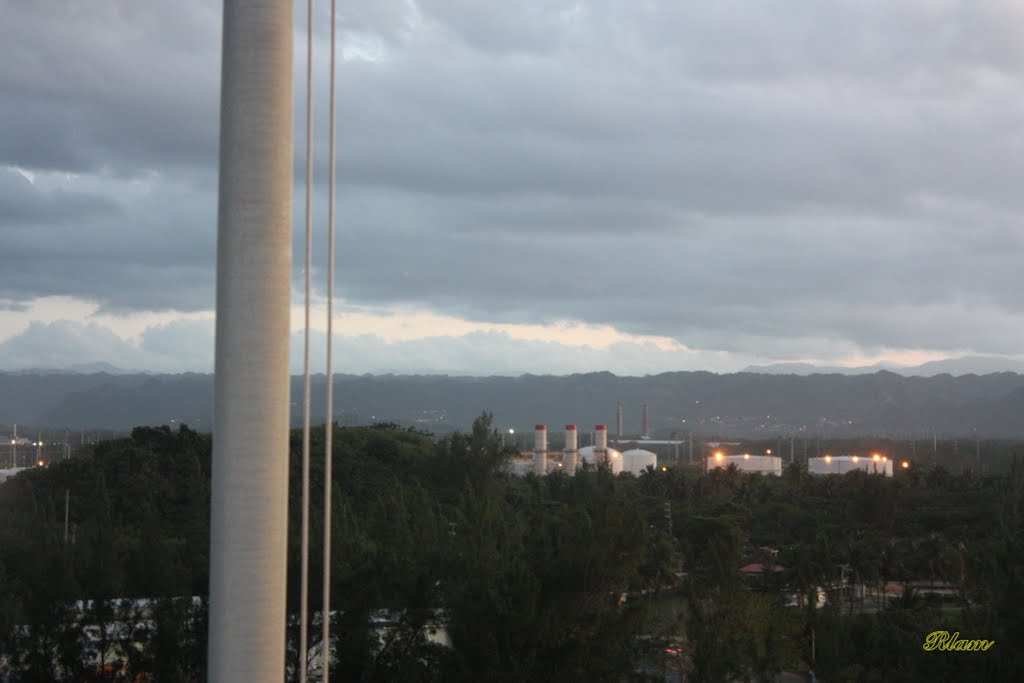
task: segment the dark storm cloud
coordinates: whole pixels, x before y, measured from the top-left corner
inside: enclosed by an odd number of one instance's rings
[[[0,160],[6,164],[38,169],[76,172],[101,171],[132,175],[141,169],[180,163],[211,162],[216,159],[217,101],[219,70],[219,3],[208,0],[193,0],[187,3],[136,3],[123,0],[101,3],[69,3],[52,0],[21,2],[6,1],[0,31],[0,86],[5,94],[0,109]]]
[[[109,219],[117,210],[116,203],[107,197],[57,190],[46,192],[34,186],[27,177],[13,169],[0,167],[0,226],[45,225],[79,219],[106,215]]]
[[[393,2],[343,3],[339,114],[339,291],[356,304],[409,303],[479,320],[528,323],[570,319],[611,324],[629,332],[672,336],[690,347],[776,357],[846,356],[903,347],[1013,354],[1024,340],[1015,319],[1022,307],[1016,273],[1022,245],[1020,181],[1024,176],[1024,47],[1017,35],[1024,9],[1014,2],[865,3],[858,0],[688,3],[617,1],[578,3]],[[14,265],[0,269],[0,298],[14,303],[45,294],[70,294],[98,300],[107,310],[208,308],[213,299],[219,2],[168,4],[113,2],[87,8],[74,3],[7,3],[0,32],[0,250]],[[64,185],[33,186],[12,168],[75,176]],[[316,114],[318,168],[323,170],[326,108],[321,93]],[[316,55],[321,76],[326,55],[322,21]],[[322,180],[316,204],[318,233],[323,221]],[[305,66],[298,41],[296,70]]]

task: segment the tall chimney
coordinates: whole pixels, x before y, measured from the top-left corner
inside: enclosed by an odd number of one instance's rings
[[[208,680],[213,681],[281,682],[285,669],[285,647],[289,448],[289,352],[292,267],[293,105],[293,2],[282,0],[224,0],[223,9],[215,355],[214,420],[212,455]]]
[[[621,402],[618,402],[617,405],[616,417],[616,421],[617,431],[616,429],[617,438],[621,440],[623,436],[623,407]]]
[[[546,472],[547,434],[547,430],[546,425],[542,424],[535,425],[534,468],[534,473],[539,476],[543,476]]]
[[[649,415],[648,406],[645,401],[642,405],[642,436],[649,439]]]
[[[578,449],[577,432],[577,428],[575,424],[571,424],[565,426],[565,445],[564,452],[576,452]]]
[[[563,469],[570,475],[574,474],[578,464],[577,445],[578,445],[577,432],[577,428],[575,424],[565,425],[565,445],[563,455]]]
[[[602,424],[595,426],[595,437],[594,450],[598,452],[603,452],[607,451],[607,426]]]

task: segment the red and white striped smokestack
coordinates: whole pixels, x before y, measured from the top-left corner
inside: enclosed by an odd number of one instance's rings
[[[578,433],[577,426],[573,424],[565,426],[565,446],[563,456],[563,471],[571,476],[574,475],[578,465]]]
[[[547,453],[547,430],[546,425],[542,424],[535,425],[535,440],[534,453]]]
[[[598,451],[607,451],[607,426],[603,424],[595,426],[595,439],[594,448]]]
[[[574,452],[578,450],[577,429],[575,424],[565,425],[565,443],[564,452]]]
[[[540,424],[535,426],[535,442],[533,464],[534,473],[538,476],[542,476],[546,474],[547,468],[547,432],[546,425]]]

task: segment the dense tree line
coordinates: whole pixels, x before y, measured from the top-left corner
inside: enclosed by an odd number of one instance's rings
[[[502,473],[506,453],[486,414],[468,432],[440,438],[391,425],[335,429],[332,529],[332,606],[336,680],[408,681],[646,680],[674,670],[700,681],[765,680],[780,670],[813,667],[828,681],[1024,680],[1024,665],[1015,648],[1024,630],[1024,471],[985,477],[914,468],[892,479],[855,473],[841,477],[812,477],[795,465],[780,478],[750,477],[733,470],[700,471],[677,468],[614,477],[608,470],[519,478]],[[202,680],[205,660],[211,439],[189,429],[136,428],[129,438],[100,443],[85,456],[27,472],[0,486],[0,661],[17,680]],[[954,602],[929,601],[911,591],[871,612],[852,594],[835,594],[825,608],[783,608],[776,596],[784,585],[812,598],[821,586],[923,580],[954,584]],[[289,605],[298,606],[299,434],[294,434],[290,472]],[[923,636],[939,629],[997,641],[987,653],[923,651]],[[753,548],[773,547],[783,571],[767,573],[754,588],[741,580],[738,568]],[[313,457],[311,567],[321,566],[323,458]],[[297,668],[297,621],[289,624],[289,667]],[[311,576],[310,609],[321,611],[319,571]],[[437,645],[427,636],[443,626],[452,647]],[[323,429],[313,431],[313,455],[323,452]]]

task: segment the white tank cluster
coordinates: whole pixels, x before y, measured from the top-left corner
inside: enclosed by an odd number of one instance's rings
[[[870,456],[858,456],[854,455],[834,456],[828,455],[808,459],[808,473],[818,475],[827,475],[844,474],[851,471],[860,470],[868,473],[879,474],[889,477],[893,477],[893,462],[885,456],[878,454],[874,454]]]
[[[782,465],[781,458],[777,456],[744,454],[738,455],[729,455],[719,452],[707,458],[707,471],[717,468],[726,468],[733,465],[742,472],[781,476],[782,472]]]

